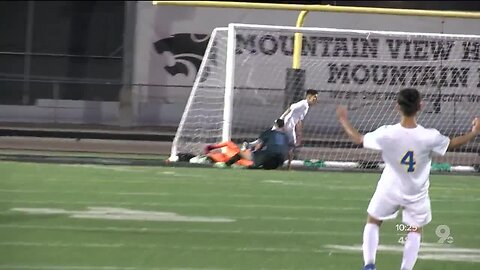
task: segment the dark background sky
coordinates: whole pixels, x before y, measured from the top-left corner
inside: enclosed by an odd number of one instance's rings
[[[341,6],[353,6],[374,7],[397,8],[422,9],[429,10],[446,10],[469,11],[480,11],[480,1],[267,1],[258,1],[245,0],[244,2],[255,2],[276,3],[311,4],[325,4]]]

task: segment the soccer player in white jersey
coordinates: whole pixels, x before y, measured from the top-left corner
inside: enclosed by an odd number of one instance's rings
[[[403,209],[402,214],[402,221],[410,228],[404,246],[403,257],[400,270],[412,270],[417,259],[421,239],[422,227],[431,222],[431,210],[428,190],[432,154],[444,155],[446,151],[460,146],[475,138],[480,132],[480,118],[475,118],[472,123],[472,130],[464,135],[450,139],[435,129],[425,128],[416,123],[416,115],[421,107],[421,94],[415,89],[403,89],[398,93],[397,106],[401,114],[401,119],[399,123],[394,125],[385,125],[372,132],[362,135],[350,124],[347,115],[347,109],[341,105],[337,109],[337,114],[339,121],[350,138],[357,144],[363,143],[363,147],[381,151],[385,166],[367,210],[368,215],[363,234],[363,244],[364,270],[375,270],[376,253],[379,241],[379,228],[384,220],[395,218],[399,209]]]
[[[289,142],[291,146],[291,150],[289,154],[288,167],[290,170],[291,161],[293,157],[293,152],[294,148],[300,146],[302,142],[303,121],[308,112],[309,108],[317,103],[318,91],[310,89],[306,91],[306,97],[302,100],[292,104],[280,117],[280,119],[283,119],[285,124],[285,131],[289,139]]]
[[[284,130],[289,140],[289,149],[290,147],[288,158],[288,170],[291,166],[291,162],[293,158],[295,147],[299,147],[302,142],[303,120],[306,115],[307,115],[309,108],[317,103],[318,91],[310,89],[306,91],[305,99],[292,104],[291,103],[290,107],[278,118],[284,120],[285,125]],[[259,143],[259,139],[249,143],[245,141],[242,147],[243,149],[252,147]],[[275,124],[272,128],[272,131],[276,129]]]

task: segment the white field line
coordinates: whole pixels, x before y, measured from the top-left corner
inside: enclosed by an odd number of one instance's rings
[[[20,265],[10,264],[8,265],[0,265],[0,269],[11,270],[231,270],[234,268],[222,268],[214,267],[200,268],[186,267],[140,267],[106,266],[80,266],[64,265],[66,266],[58,265]],[[268,268],[262,267],[261,270],[295,270],[298,268]],[[318,267],[313,268],[303,268],[303,270],[331,270],[331,267],[326,268]]]
[[[161,184],[172,182],[176,185],[189,185],[193,183],[200,183],[203,185],[230,185],[234,184],[237,186],[251,186],[259,181],[248,182],[244,179],[232,179],[233,176],[226,177],[225,179],[213,179],[205,175],[187,174],[179,174],[172,172],[162,172],[159,174],[164,174],[179,177],[203,178],[200,182],[189,179],[157,179],[159,178],[144,180],[129,180],[115,179],[111,180],[103,179],[91,179],[87,178],[75,183],[84,184],[112,183],[119,184],[152,184],[163,183]],[[351,185],[352,181],[343,181],[333,182],[329,181],[325,183],[319,181],[318,184],[312,184],[312,182],[293,181],[291,180],[278,182],[278,180],[273,180],[277,182],[272,184],[272,180],[264,180],[260,182],[269,185],[274,185],[278,187],[285,186],[285,187],[294,186],[317,188],[325,190],[357,190],[372,191],[375,189],[369,185]],[[438,190],[452,192],[452,191],[471,192],[479,192],[480,188],[473,188],[467,187],[463,188],[459,187],[441,187],[431,186],[429,190]],[[49,178],[45,179],[42,179],[41,182],[59,182],[72,181],[66,178]],[[22,179],[15,179],[16,183]]]
[[[278,186],[296,186],[313,187],[317,187],[326,189],[337,190],[370,190],[374,191],[374,187],[371,187],[371,182],[370,185],[365,185],[359,186],[351,185],[352,181],[351,180],[343,182],[339,181],[339,183],[331,182],[316,184],[307,183],[299,181],[287,181],[269,180],[265,180],[261,182],[268,183]],[[464,187],[459,187],[451,186],[453,187],[445,186],[430,186],[428,190],[434,190],[457,191],[480,191],[480,188],[472,188],[467,186],[463,188]],[[348,183],[348,186],[343,184]]]
[[[281,216],[243,216],[221,215],[225,218],[236,220],[245,220],[268,221],[288,221],[297,222],[302,221],[306,222],[327,223],[346,223],[363,224],[366,219],[365,217],[355,218],[346,218],[338,217],[334,218],[330,217],[317,217],[319,218],[311,217],[303,217]],[[451,226],[455,225],[458,226],[478,226],[478,222],[456,222],[448,221],[448,225]],[[13,215],[18,215],[18,213],[10,210],[8,211],[0,211],[0,215],[6,216]],[[382,227],[388,228],[390,225],[390,227],[394,228],[394,223],[390,224],[386,224]],[[441,223],[438,220],[434,223],[429,224],[429,226],[436,226],[437,223]]]
[[[187,245],[183,246],[179,245],[144,244],[118,243],[112,243],[108,244],[104,243],[73,243],[51,242],[0,242],[0,246],[21,247],[37,247],[60,248],[76,247],[87,248],[124,248],[147,249],[156,249],[160,248],[165,249],[183,250],[204,251],[221,251],[244,252],[262,252],[285,253],[326,253],[328,250],[314,249],[309,250],[305,249],[293,248],[284,247],[286,248],[272,247],[242,247],[220,246],[195,246]]]
[[[247,194],[234,194],[212,193],[178,193],[156,192],[116,192],[86,191],[76,191],[78,190],[64,191],[38,190],[17,189],[0,189],[0,193],[48,194],[93,194],[121,196],[159,196],[182,197],[202,197],[210,198],[214,197],[223,198],[235,198],[256,199],[261,198],[282,199],[282,200],[286,198],[291,199],[330,201],[336,200],[339,201],[355,201],[368,203],[370,199],[369,197],[361,198],[337,198],[318,196],[311,197],[299,196],[292,196],[290,195],[284,196],[256,194],[257,195]],[[476,197],[466,198],[458,198],[458,196],[447,197],[443,195],[443,198],[431,198],[431,202],[471,202],[480,201],[480,198]],[[443,199],[445,198],[452,198],[450,199]]]
[[[89,169],[108,170],[120,172],[126,172],[143,173],[148,172],[141,168],[130,166],[118,166],[114,165],[108,166],[95,165],[85,164],[58,164],[59,166],[64,167],[70,167],[85,168]]]
[[[233,222],[236,220],[219,217],[186,216],[183,216],[173,212],[166,212],[150,211],[130,209],[109,207],[88,207],[87,209],[82,211],[76,210],[76,211],[54,208],[12,208],[11,211],[16,211],[28,214],[37,215],[57,215],[62,214],[74,218],[104,219],[113,220],[147,221],[179,222]]]
[[[155,178],[138,180],[112,179],[111,180],[105,179],[97,179],[99,178],[92,179],[86,178],[79,181],[74,181],[64,178],[47,178],[38,181],[34,179],[34,182],[68,182],[76,184],[95,184],[104,183],[127,184],[166,184],[185,185],[200,184],[203,186],[221,186],[223,185],[230,186],[234,185],[243,187],[248,186],[255,188],[258,186],[252,186],[260,183],[257,182],[248,182],[242,179],[221,179],[213,181],[207,180],[197,180],[193,181],[185,179],[169,179]],[[372,188],[368,186],[353,186],[351,185],[347,186],[341,183],[329,185],[325,183],[316,184],[295,182],[287,185],[280,185],[277,187],[283,187],[287,188],[290,186],[296,186],[318,188],[336,190],[372,190]],[[28,182],[32,182],[32,179],[14,179],[16,183],[23,181]],[[191,177],[200,177],[191,175]],[[3,182],[6,179],[2,179]]]
[[[36,182],[68,182],[76,184],[93,184],[104,183],[127,184],[159,184],[172,183],[176,185],[190,185],[195,184],[221,186],[219,185],[236,186],[251,186],[256,189],[262,182],[239,179],[227,179],[211,180],[209,177],[208,180],[202,179],[203,180],[179,179],[172,178],[168,179],[154,178],[149,179],[133,180],[118,179],[112,178],[111,180],[107,179],[98,179],[96,178],[92,179],[86,178],[76,182],[66,178],[47,178],[39,180],[25,179],[13,179],[17,183],[21,181],[29,182],[33,181]],[[372,187],[363,185],[362,186],[348,185],[348,186],[341,182],[335,183],[324,183],[318,182],[318,184],[296,182],[287,182],[287,184],[277,185],[277,187],[287,187],[291,186],[308,187],[337,190],[373,190]],[[183,177],[202,178],[207,177],[200,175],[186,175]],[[2,181],[6,181],[9,179],[2,179]]]
[[[308,217],[301,217],[279,216],[234,216],[230,215],[226,216],[222,215],[222,217],[230,219],[239,220],[245,220],[268,221],[295,221],[293,222],[303,221],[323,223],[333,222],[336,223],[359,223],[363,224],[366,219],[365,217],[348,219],[349,218],[330,218],[322,217],[318,218]],[[0,215],[4,216],[8,216],[21,214],[23,215],[26,213],[14,211],[8,210],[10,211],[0,211]],[[454,224],[463,225],[470,225],[463,223],[453,223],[449,222],[448,225],[456,225]],[[34,213],[27,213],[30,215],[41,215]],[[478,225],[478,223],[471,223],[471,225]],[[56,214],[50,214],[53,215],[59,215],[60,213]],[[392,225],[393,228],[393,222]]]
[[[327,230],[329,231],[315,231],[273,230],[220,230],[198,229],[170,229],[138,227],[115,227],[111,226],[105,227],[95,227],[73,226],[56,226],[34,225],[12,224],[0,224],[0,228],[14,229],[19,230],[57,230],[83,232],[102,232],[123,233],[127,232],[140,233],[178,233],[183,234],[187,233],[192,234],[227,234],[240,235],[287,236],[287,237],[292,236],[298,237],[299,236],[335,236],[336,238],[345,237],[358,237],[362,234],[358,232],[350,232]],[[480,236],[470,235],[463,237],[460,235],[453,236],[456,238],[480,239]]]
[[[450,261],[465,262],[469,262],[480,263],[480,249],[462,248],[458,248],[437,244],[433,244],[427,243],[421,245],[419,252],[418,258],[425,260]],[[343,245],[327,245],[324,247],[332,249],[330,251],[341,252],[362,252],[362,246],[360,245],[347,246]],[[379,245],[378,250],[379,251],[401,253],[403,252],[403,246]]]
[[[163,192],[115,192],[87,191],[79,191],[73,190],[69,191],[41,190],[34,190],[12,189],[0,189],[0,193],[18,193],[23,194],[21,193],[30,194],[81,194],[96,194],[107,195],[130,196],[171,196],[174,195],[169,193]]]
[[[359,245],[350,246],[332,245],[325,246],[325,249],[307,249],[283,247],[242,247],[220,246],[213,247],[209,246],[193,246],[150,244],[113,243],[73,243],[51,242],[0,242],[0,246],[27,247],[37,247],[60,248],[70,247],[93,248],[119,248],[152,249],[162,248],[165,249],[191,250],[198,251],[222,251],[245,252],[263,252],[286,253],[327,253],[331,249],[337,249],[347,251],[362,251],[362,247]],[[480,256],[480,249],[451,247],[439,244],[437,245],[427,244],[421,244],[420,253],[435,253],[439,252],[460,255],[473,255]],[[403,252],[403,246],[380,245],[378,251]]]
[[[134,203],[122,201],[110,201],[106,202],[98,201],[54,201],[32,200],[1,200],[0,203],[11,204],[27,204],[46,205],[44,204],[53,205],[96,205],[135,206],[154,206],[177,207],[189,207],[212,208],[213,203],[178,203],[156,202],[136,202]],[[215,203],[215,207],[250,209],[252,208],[257,209],[279,209],[302,210],[320,210],[343,211],[357,211],[366,212],[366,206],[350,207],[322,206],[316,206],[302,205],[298,206],[290,205],[279,205],[257,204],[233,204]],[[457,210],[453,211],[449,210],[437,210],[433,209],[434,214],[443,213],[448,213],[449,215],[478,214],[478,211],[462,210]]]
[[[364,223],[366,219],[365,217],[356,218],[331,218],[321,217],[317,218],[311,217],[302,217],[280,216],[237,216],[227,215],[229,216],[222,215],[222,217],[238,220],[246,220],[269,221],[306,221],[323,223],[332,222],[343,223],[341,222],[348,223]],[[27,213],[9,210],[5,211],[0,211],[0,215],[4,216],[8,216],[21,214],[23,215]],[[455,224],[462,225],[470,225],[463,223],[453,223],[449,222],[448,224],[451,225]],[[30,215],[41,215],[35,213],[28,213]],[[53,213],[50,215],[58,215],[62,213]],[[478,223],[471,223],[471,225],[478,225]],[[43,215],[47,214],[42,214]]]
[[[149,178],[141,180],[137,180],[113,179],[112,180],[99,178],[86,178],[76,183],[113,183],[124,183],[128,184],[133,183],[147,183],[151,184],[156,183],[161,183],[172,182],[180,184],[185,184],[200,183],[203,185],[214,185],[225,184],[229,185],[233,184],[238,185],[266,184],[271,186],[271,180],[263,180],[259,182],[257,178],[245,179],[249,176],[243,176],[229,175],[222,178],[217,177],[213,179],[211,176],[198,174],[180,174],[173,172],[157,172],[156,175],[161,175],[174,176],[174,178],[160,178],[162,177]],[[371,189],[371,186],[359,185],[352,185],[352,180],[325,181],[324,179],[320,179],[317,181],[313,180],[308,182],[304,182],[300,180],[294,180],[278,181],[282,183],[276,186],[295,186],[318,187],[328,187],[334,189],[340,189],[344,188],[353,189]],[[72,180],[68,178],[45,178],[38,181],[45,182],[72,182]],[[37,181],[33,179],[14,179],[14,181]],[[193,179],[177,179],[177,177],[197,178],[201,178],[201,180],[197,179],[190,181]],[[373,187],[375,183],[369,181]],[[348,182],[348,186],[344,185]]]
[[[230,270],[230,268],[217,268],[213,267],[203,268],[195,268],[185,267],[187,268],[179,267],[134,267],[112,266],[83,266],[61,265],[24,265],[9,264],[5,265],[0,265],[0,269],[25,270]]]
[[[330,217],[321,217],[317,218],[311,217],[301,217],[279,216],[228,216],[225,218],[229,218],[237,220],[255,220],[278,221],[305,221],[323,223],[333,222],[336,223],[359,223],[363,224],[366,220],[366,213],[365,217],[355,218],[346,218],[338,217],[334,218]],[[450,221],[447,222],[449,226],[457,225],[460,226],[478,226],[478,222],[471,222],[473,223],[465,222],[454,222]],[[401,222],[393,223],[390,224],[386,223],[381,228],[388,228],[390,227],[395,229],[395,225]],[[441,221],[437,221],[428,225],[429,227],[433,226],[437,227],[435,225]]]
[[[465,262],[469,262],[480,263],[480,254],[455,254],[443,253],[435,254],[427,253],[425,254],[419,254],[418,258],[420,259],[427,260],[448,261]]]
[[[475,254],[480,255],[480,249],[468,248],[459,248],[452,246],[442,244],[426,243],[421,243],[420,252],[439,252],[456,253],[460,253]],[[362,246],[360,245],[347,246],[339,245],[326,245],[325,248],[337,249],[347,251],[362,251]],[[401,245],[392,246],[394,245],[379,245],[378,248],[379,251],[400,252],[404,252],[404,247]]]
[[[17,247],[61,248],[77,247],[84,248],[125,248],[146,249],[160,249],[179,250],[183,251],[188,250],[192,251],[213,252],[225,251],[228,252],[244,252],[267,253],[303,253],[328,253],[329,255],[333,252],[361,252],[362,248],[360,245],[349,246],[333,245],[326,245],[324,249],[310,249],[288,248],[266,247],[232,247],[188,246],[163,245],[153,244],[133,244],[117,243],[113,244],[97,243],[83,243],[77,244],[53,242],[0,242],[0,246]],[[480,262],[480,249],[457,248],[451,247],[427,245],[422,245],[419,254],[419,259],[445,261],[472,262]],[[400,253],[404,251],[402,246],[396,246],[380,245],[378,249],[380,251]]]
[[[124,233],[124,232],[147,233],[179,233],[202,234],[223,234],[246,235],[264,235],[271,236],[269,235],[302,236],[321,236],[325,235],[329,236],[334,235],[337,237],[347,237],[358,236],[360,233],[353,233],[330,231],[297,231],[291,230],[287,231],[275,230],[219,230],[197,229],[172,229],[129,227],[94,227],[72,226],[54,226],[34,225],[12,224],[0,224],[0,228],[8,228],[26,230],[61,230],[68,231],[91,232],[119,232]]]
[[[72,202],[66,201],[61,201],[23,200],[2,200],[0,203],[17,204],[31,204],[70,205],[99,205],[132,206],[157,206],[180,207],[191,207],[212,208],[213,204],[216,207],[250,209],[252,208],[257,209],[261,208],[270,209],[274,209],[313,210],[353,211],[361,210],[365,211],[365,208],[355,207],[315,206],[304,206],[282,205],[241,204],[206,203],[185,203],[151,202],[142,202],[134,203],[122,201],[112,202],[103,202],[99,201],[95,202],[91,201],[76,201]]]

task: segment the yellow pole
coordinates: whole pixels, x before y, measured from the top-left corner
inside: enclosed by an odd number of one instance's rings
[[[295,33],[294,44],[293,59],[292,68],[297,69],[299,69],[301,64],[301,60],[302,42],[303,33]],[[305,11],[301,11],[297,19],[296,26],[297,27],[302,27],[304,23],[305,18],[308,12],[309,11],[303,10]]]
[[[375,14],[394,15],[421,16],[462,18],[473,19],[480,19],[480,12],[469,12],[447,11],[424,10],[410,9],[379,8],[363,7],[340,6],[318,5],[283,4],[263,3],[231,2],[215,1],[151,1],[155,5],[193,6],[200,7],[231,8],[260,9],[287,10],[295,10],[300,11],[304,10],[309,11],[336,12],[349,13],[358,13]]]

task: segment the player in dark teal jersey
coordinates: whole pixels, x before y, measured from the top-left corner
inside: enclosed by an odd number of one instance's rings
[[[275,124],[276,128],[267,130],[260,135],[259,140],[260,142],[255,146],[255,150],[253,152],[253,161],[254,163],[253,168],[275,169],[283,165],[284,161],[288,159],[289,147],[289,141],[287,136],[284,130],[284,121],[281,119],[276,119]]]

